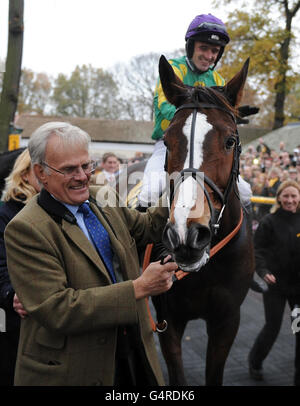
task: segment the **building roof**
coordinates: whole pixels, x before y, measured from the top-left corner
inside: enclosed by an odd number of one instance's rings
[[[106,142],[154,144],[154,140],[151,139],[151,135],[153,130],[153,123],[144,121],[122,120],[105,120],[76,117],[65,117],[43,116],[23,114],[16,119],[16,126],[23,128],[22,138],[29,138],[36,128],[50,121],[59,121],[68,122],[73,125],[77,126],[88,133],[91,137],[93,141]]]
[[[285,150],[292,154],[294,152],[292,151],[300,145],[300,122],[297,123],[292,123],[280,128],[273,131],[269,132],[262,136],[263,141],[270,149],[274,149],[277,152],[279,152],[279,145],[281,141],[285,143]],[[248,148],[250,145],[256,148],[259,144],[259,140],[255,138],[255,140],[251,142],[244,146],[244,148]]]
[[[144,145],[147,149],[155,143],[151,138],[153,127],[153,122],[126,120],[104,120],[87,118],[73,117],[42,116],[26,114],[17,117],[16,126],[23,128],[22,137],[27,141],[36,128],[50,121],[65,121],[77,126],[87,132],[91,136],[95,149],[96,143],[100,143],[99,148],[103,151],[103,143],[107,143],[119,144],[115,146],[121,153],[124,148],[121,147],[122,144],[138,144],[135,148],[136,151],[150,152],[140,146]],[[249,142],[264,135],[268,131],[265,129],[250,127],[246,125],[240,125],[239,130],[242,146]],[[111,145],[106,146],[112,151]],[[132,155],[132,152],[127,153]]]

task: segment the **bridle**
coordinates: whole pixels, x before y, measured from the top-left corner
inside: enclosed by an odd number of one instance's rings
[[[218,109],[223,111],[230,115],[236,126],[236,120],[235,115],[230,111],[218,105],[196,102],[181,105],[175,112],[174,117],[178,111],[185,109],[193,109],[193,113],[190,138],[189,168],[183,169],[175,179],[174,184],[170,187],[169,204],[169,209],[171,209],[175,194],[180,185],[188,176],[192,176],[197,182],[203,190],[209,206],[211,217],[209,226],[212,235],[216,235],[218,232],[223,213],[227,204],[229,195],[237,180],[239,173],[239,159],[241,152],[241,146],[237,128],[235,134],[235,140],[233,162],[230,175],[224,192],[223,194],[216,184],[202,172],[194,168],[194,152],[195,130],[198,109]],[[160,311],[157,310],[157,323],[153,322],[149,305],[147,300],[147,306],[151,324],[152,330],[161,333],[167,329],[168,323],[164,318],[166,310],[166,305],[163,300],[164,296],[160,296]],[[241,216],[237,226],[224,238],[210,250],[210,258],[214,255],[221,249],[236,235],[240,228],[243,220],[243,213],[241,209]],[[215,209],[205,185],[208,185],[213,192],[217,195],[222,206],[220,211]],[[147,246],[144,260],[143,269],[146,269],[146,264],[150,262],[150,257],[153,244]],[[173,280],[180,280],[191,273],[177,270]],[[167,148],[165,162],[165,172],[167,172],[168,154]]]
[[[184,109],[193,109],[193,114],[191,128],[190,138],[189,167],[182,170],[176,178],[170,188],[169,203],[169,207],[170,209],[176,192],[181,183],[190,176],[194,178],[203,190],[209,206],[211,216],[210,223],[210,228],[212,235],[216,235],[219,229],[221,220],[232,188],[236,182],[239,174],[239,159],[241,152],[241,146],[238,131],[236,128],[235,137],[233,163],[228,181],[224,192],[223,194],[216,184],[202,172],[198,169],[194,168],[194,153],[195,129],[198,109],[217,109],[229,114],[236,125],[236,117],[231,111],[215,104],[196,102],[185,104],[176,109],[174,116],[180,111]],[[221,210],[215,209],[205,185],[208,185],[218,198],[221,203]],[[168,150],[166,151],[165,171],[167,172]]]

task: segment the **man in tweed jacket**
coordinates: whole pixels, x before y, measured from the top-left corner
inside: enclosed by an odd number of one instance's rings
[[[153,263],[140,275],[137,246],[145,246],[148,242],[159,240],[168,215],[167,209],[162,207],[152,208],[143,214],[119,205],[100,207],[97,203],[97,189],[89,188],[89,180],[94,167],[88,155],[89,136],[80,129],[69,124],[52,122],[44,125],[35,131],[29,141],[29,148],[35,175],[43,186],[41,193],[32,199],[28,204],[8,225],[5,236],[9,274],[16,293],[28,314],[22,321],[14,385],[163,385],[163,379],[148,317],[145,298],[168,290],[172,284],[172,276],[177,267],[175,263]],[[77,211],[82,202],[89,202],[91,208],[108,232],[114,257],[114,267],[117,283],[113,283],[103,261],[90,241]]]

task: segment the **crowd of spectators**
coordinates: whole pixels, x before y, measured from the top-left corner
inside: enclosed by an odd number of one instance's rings
[[[278,150],[272,149],[260,139],[258,147],[251,146],[242,152],[240,159],[240,173],[243,179],[249,183],[254,197],[275,197],[277,189],[281,183],[287,180],[294,180],[300,184],[300,144],[294,149],[292,153],[287,151],[283,141],[279,142]],[[131,165],[145,159],[144,153],[137,153],[130,159],[121,159],[113,153],[105,153],[96,170],[96,176],[104,173],[116,176],[119,172],[121,164]],[[259,222],[262,217],[270,211],[272,204],[268,203],[252,202],[254,222]],[[95,176],[92,183],[104,183],[97,181]],[[111,165],[109,160],[113,161]]]
[[[270,148],[260,138],[259,145],[255,148],[251,146],[241,154],[240,163],[240,174],[250,185],[254,196],[267,197],[275,197],[277,189],[282,182],[289,179],[294,180],[300,184],[300,144],[291,153],[286,150],[283,141],[279,143],[278,152]],[[254,220],[258,221],[271,210],[272,205],[263,203],[253,203],[253,212]]]
[[[99,159],[95,159],[97,162],[97,166],[94,174],[91,180],[91,184],[99,184],[97,185],[109,184],[113,187],[115,186],[116,178],[122,171],[122,165],[127,165],[128,167],[132,165],[140,162],[145,160],[144,154],[140,152],[136,152],[134,156],[128,159],[124,159],[119,157],[113,152],[107,152]]]

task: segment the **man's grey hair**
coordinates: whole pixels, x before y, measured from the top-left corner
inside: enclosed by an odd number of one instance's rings
[[[42,164],[45,159],[46,148],[50,137],[54,135],[58,136],[63,144],[69,146],[73,145],[77,145],[81,146],[88,151],[89,145],[91,139],[89,135],[78,127],[65,122],[49,122],[36,129],[32,134],[28,143],[28,148],[32,163],[33,164]]]

